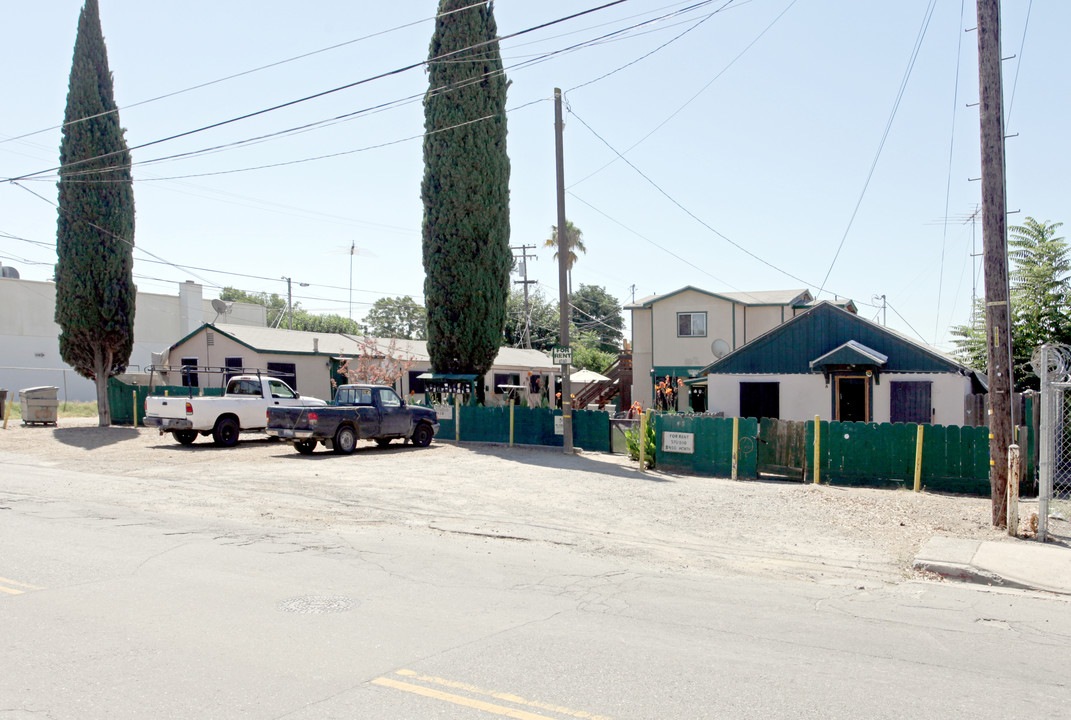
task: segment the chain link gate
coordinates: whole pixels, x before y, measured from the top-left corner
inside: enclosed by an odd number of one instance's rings
[[[1041,382],[1038,538],[1043,542],[1047,539],[1049,515],[1066,519],[1071,517],[1071,346],[1047,344],[1035,351],[1031,359],[1032,365]]]

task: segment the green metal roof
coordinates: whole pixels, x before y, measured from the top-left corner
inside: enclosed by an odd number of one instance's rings
[[[852,341],[859,347],[888,358],[881,370],[885,372],[972,372],[969,368],[923,345],[913,342],[886,328],[827,302],[822,302],[810,310],[793,318],[704,368],[701,374],[808,374],[812,372],[811,361],[819,359]]]
[[[851,339],[833,350],[810,362],[810,367],[815,370],[831,366],[844,366],[849,365],[883,367],[888,360],[887,356]]]

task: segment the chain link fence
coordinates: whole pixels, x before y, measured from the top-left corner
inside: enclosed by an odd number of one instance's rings
[[[1035,372],[1041,380],[1041,401],[1038,535],[1043,542],[1047,537],[1050,518],[1065,520],[1071,519],[1071,345],[1044,345],[1033,354],[1032,363]]]

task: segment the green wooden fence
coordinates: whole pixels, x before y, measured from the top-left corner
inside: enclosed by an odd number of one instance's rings
[[[508,443],[510,439],[509,407],[460,406],[460,441],[465,442],[479,442]],[[555,417],[561,417],[561,411],[547,408],[530,408],[515,406],[513,422],[513,443],[521,445],[538,445],[560,447],[564,445],[564,436],[555,432]],[[610,433],[609,412],[579,410],[573,412],[573,446],[589,451],[610,452]],[[454,441],[456,436],[455,419],[451,418],[440,418],[440,428],[436,438],[443,441]],[[456,408],[450,408],[451,416]]]
[[[821,482],[842,485],[913,487],[918,426],[914,424],[843,423],[822,421],[819,425],[821,438],[818,464]],[[721,477],[731,477],[732,459],[732,419],[686,414],[667,414],[654,416],[656,444],[656,467],[660,469]],[[989,447],[988,428],[928,425],[924,429],[921,479],[922,487],[927,490],[984,495],[989,495]],[[814,421],[806,423],[806,433],[760,433],[756,419],[739,419],[738,478],[753,479],[757,477],[758,444],[785,441],[803,445],[801,449],[763,448],[766,457],[798,457],[805,453],[806,480],[813,480]],[[666,432],[692,435],[691,442],[676,442],[677,451],[666,451]]]
[[[134,424],[135,402],[137,414],[137,422],[140,426],[143,415],[145,397],[150,395],[148,386],[126,384],[113,377],[108,379],[107,387],[109,406],[113,425],[129,425]],[[167,395],[176,396],[189,396],[191,388],[179,386],[155,386],[150,394],[159,396]],[[222,388],[192,388],[193,396],[218,396],[222,394]]]

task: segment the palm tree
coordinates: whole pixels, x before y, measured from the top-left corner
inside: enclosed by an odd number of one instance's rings
[[[578,258],[573,247],[586,254],[586,248],[582,240],[583,233],[572,222],[567,220],[566,227],[566,235],[568,243],[568,253],[566,257],[567,266],[569,296],[572,297],[572,285],[571,270]],[[550,237],[545,240],[544,246],[556,248],[553,258],[556,262],[559,258],[557,225],[551,225],[552,232]]]

